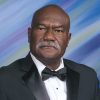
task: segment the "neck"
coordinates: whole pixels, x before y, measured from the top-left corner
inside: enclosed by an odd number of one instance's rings
[[[39,59],[45,66],[52,70],[55,70],[59,67],[61,59],[55,59],[57,60],[51,59],[52,60],[48,59],[44,59],[46,60],[42,59],[42,60]]]

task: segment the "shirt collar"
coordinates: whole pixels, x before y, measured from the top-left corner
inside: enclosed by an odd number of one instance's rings
[[[40,75],[41,77],[41,73],[46,66],[41,62],[31,53],[30,54],[31,56],[33,61],[34,61],[35,64],[37,68]],[[54,71],[60,70],[58,69],[64,68],[64,63],[62,58],[61,57],[61,61],[59,67]]]

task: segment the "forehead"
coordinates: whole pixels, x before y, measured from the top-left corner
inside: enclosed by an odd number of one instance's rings
[[[54,11],[50,12],[52,11],[44,11],[38,14],[37,15],[34,21],[36,23],[46,24],[55,25],[59,25],[57,26],[61,25],[65,25],[69,23],[68,18],[67,19],[66,15],[62,14],[61,12],[57,12],[56,10],[56,12]]]
[[[37,23],[39,23],[43,24],[41,23],[45,24],[50,25],[48,24],[53,25],[66,25],[66,19],[59,16],[53,15],[46,15],[44,16],[40,16],[37,21]]]

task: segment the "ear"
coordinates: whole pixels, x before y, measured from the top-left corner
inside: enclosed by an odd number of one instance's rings
[[[68,41],[70,41],[71,37],[71,33],[68,33]]]
[[[29,26],[28,31],[28,42],[30,43],[31,36],[32,30]]]
[[[68,33],[68,45],[69,43],[69,42],[71,38],[71,33]]]

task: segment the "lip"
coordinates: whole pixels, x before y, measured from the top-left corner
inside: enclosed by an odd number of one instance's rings
[[[41,48],[49,49],[54,48],[56,47],[52,46],[41,46]]]

